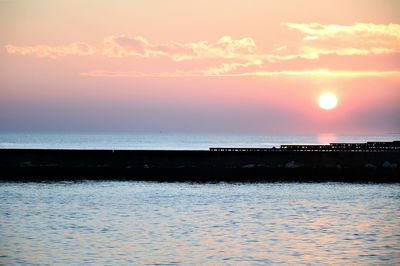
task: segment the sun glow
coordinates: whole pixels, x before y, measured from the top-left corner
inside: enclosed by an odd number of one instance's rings
[[[319,96],[318,103],[321,108],[325,110],[330,110],[334,109],[337,105],[338,100],[337,99],[336,95],[332,94],[334,93],[327,92],[325,93],[324,93]]]

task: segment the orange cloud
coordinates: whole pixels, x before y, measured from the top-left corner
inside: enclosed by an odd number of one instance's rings
[[[62,46],[39,45],[35,46],[18,46],[10,44],[5,46],[8,53],[41,57],[55,58],[68,55],[91,55],[97,52],[108,57],[117,57],[138,56],[146,58],[163,56],[175,61],[182,61],[209,58],[234,59],[239,60],[243,63],[250,63],[254,65],[260,65],[264,62],[272,62],[300,58],[314,60],[325,54],[335,54],[339,56],[400,53],[400,24],[386,24],[356,23],[352,25],[325,25],[317,23],[304,24],[300,23],[284,23],[288,28],[296,30],[305,35],[294,48],[285,43],[281,44],[273,51],[269,53],[260,50],[253,39],[249,37],[234,39],[230,36],[224,36],[212,43],[205,41],[183,43],[171,41],[166,43],[156,44],[150,42],[142,36],[131,37],[123,35],[116,36],[112,35],[104,38],[102,47],[97,48],[85,43],[78,42]]]
[[[236,39],[230,36],[223,36],[213,42],[204,41],[190,42],[181,42],[171,41],[163,43],[154,43],[141,36],[111,35],[104,38],[102,43],[98,48],[85,43],[77,42],[62,46],[39,45],[35,46],[18,46],[10,44],[5,46],[7,53],[49,58],[56,58],[69,55],[94,55],[112,58],[122,58],[139,57],[143,59],[154,60],[156,65],[164,59],[170,60],[168,64],[159,64],[165,68],[164,72],[147,73],[138,71],[113,71],[101,70],[89,71],[82,74],[88,76],[127,76],[132,77],[157,76],[161,77],[194,76],[267,75],[305,75],[310,75],[309,71],[286,71],[277,65],[286,61],[291,62],[290,69],[296,69],[300,59],[317,63],[310,68],[316,68],[320,70],[311,72],[319,76],[346,76],[375,75],[383,72],[366,71],[362,72],[343,72],[321,71],[320,68],[332,68],[332,64],[322,65],[326,60],[317,61],[323,55],[328,55],[340,58],[347,56],[396,56],[400,55],[400,24],[386,24],[356,23],[352,25],[326,25],[315,23],[284,23],[289,28],[297,31],[304,35],[296,42],[284,42],[275,44],[275,49],[269,53],[261,49],[251,37],[245,37]],[[274,72],[277,68],[281,71]],[[170,63],[175,64],[172,68]],[[184,69],[180,68],[184,64]],[[305,68],[304,64],[300,67]]]
[[[162,44],[152,44],[142,36],[130,37],[123,35],[119,36],[109,36],[104,39],[104,47],[103,51],[104,55],[111,57],[137,56],[148,57],[166,56],[175,61],[179,61],[192,60],[206,58],[234,58],[255,63],[261,63],[259,56],[255,53],[256,45],[253,39],[248,37],[236,40],[229,36],[223,36],[213,44],[206,41],[192,42],[188,43],[170,42]]]
[[[50,58],[54,59],[60,57],[70,55],[91,55],[95,53],[95,48],[85,43],[80,42],[76,42],[68,45],[58,46],[39,45],[35,46],[18,46],[10,44],[6,45],[5,48],[8,53],[13,54],[27,55],[39,57],[44,58]]]
[[[383,24],[361,23],[356,23],[352,25],[325,25],[317,23],[302,24],[298,23],[284,23],[288,27],[298,31],[306,35],[302,40],[297,50],[297,56],[308,59],[318,59],[320,55],[327,54],[335,54],[340,56],[353,55],[367,55],[372,54],[376,55],[385,54],[400,53],[400,24]],[[289,60],[294,56],[293,55],[287,55]],[[284,55],[281,59],[285,59]]]
[[[165,44],[152,44],[143,37],[142,36],[130,37],[124,35],[116,36],[112,35],[105,38],[103,44],[104,42],[103,55],[110,57],[115,57],[134,56],[149,57],[166,56],[170,58],[175,61],[181,61],[185,60],[194,59],[198,57],[193,48],[186,44],[182,44],[175,42],[169,42]]]

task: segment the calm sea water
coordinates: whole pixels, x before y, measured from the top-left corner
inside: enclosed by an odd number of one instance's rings
[[[179,149],[206,150],[210,147],[270,147],[274,146],[278,147],[282,144],[327,144],[331,142],[355,142],[378,141],[387,141],[400,140],[400,134],[373,135],[367,136],[359,136],[355,135],[351,136],[329,134],[311,135],[279,135],[211,134],[168,134],[164,133],[152,134],[125,134],[121,133],[109,134],[41,134],[37,133],[33,134],[24,134],[20,133],[8,134],[2,133],[0,136],[0,148],[34,148],[57,149],[163,149]]]
[[[76,183],[0,183],[0,264],[13,265],[56,265],[63,264],[78,265],[145,264],[174,265],[241,265],[290,264],[391,265],[400,264],[400,184],[348,184],[338,183],[306,184],[296,183],[252,184],[203,184],[135,182],[80,182]]]
[[[303,184],[299,183],[265,184],[210,184],[127,182],[60,182],[56,183],[0,183],[0,264],[13,265],[37,264],[42,265],[73,264],[77,265],[88,264],[102,265],[115,264],[158,264],[179,265],[198,264],[259,265],[280,263],[287,264],[329,264],[394,265],[400,263],[400,184],[343,184],[339,183]],[[287,135],[243,135],[151,134],[4,134],[0,135],[0,148],[102,149],[207,149],[211,147],[268,147],[300,143],[310,144],[340,142],[390,141],[400,139],[400,134],[376,136],[337,136],[332,134],[291,136]]]

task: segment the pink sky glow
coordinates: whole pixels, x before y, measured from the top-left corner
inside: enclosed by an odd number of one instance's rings
[[[159,0],[137,1],[11,1],[0,1],[0,131],[99,131],[162,132],[290,133],[294,134],[313,133],[364,134],[400,133],[400,10],[400,1],[363,1],[233,1],[163,1]],[[331,111],[322,110],[317,103],[318,95],[327,91],[334,93],[339,99],[338,106]]]

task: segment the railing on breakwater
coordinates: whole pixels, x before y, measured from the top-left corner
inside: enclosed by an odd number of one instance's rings
[[[210,151],[217,152],[275,152],[290,151],[313,152],[317,151],[322,152],[382,152],[400,152],[400,141],[394,141],[390,142],[378,142],[356,143],[331,143],[328,145],[281,145],[280,148],[229,148],[213,147],[209,148]]]

